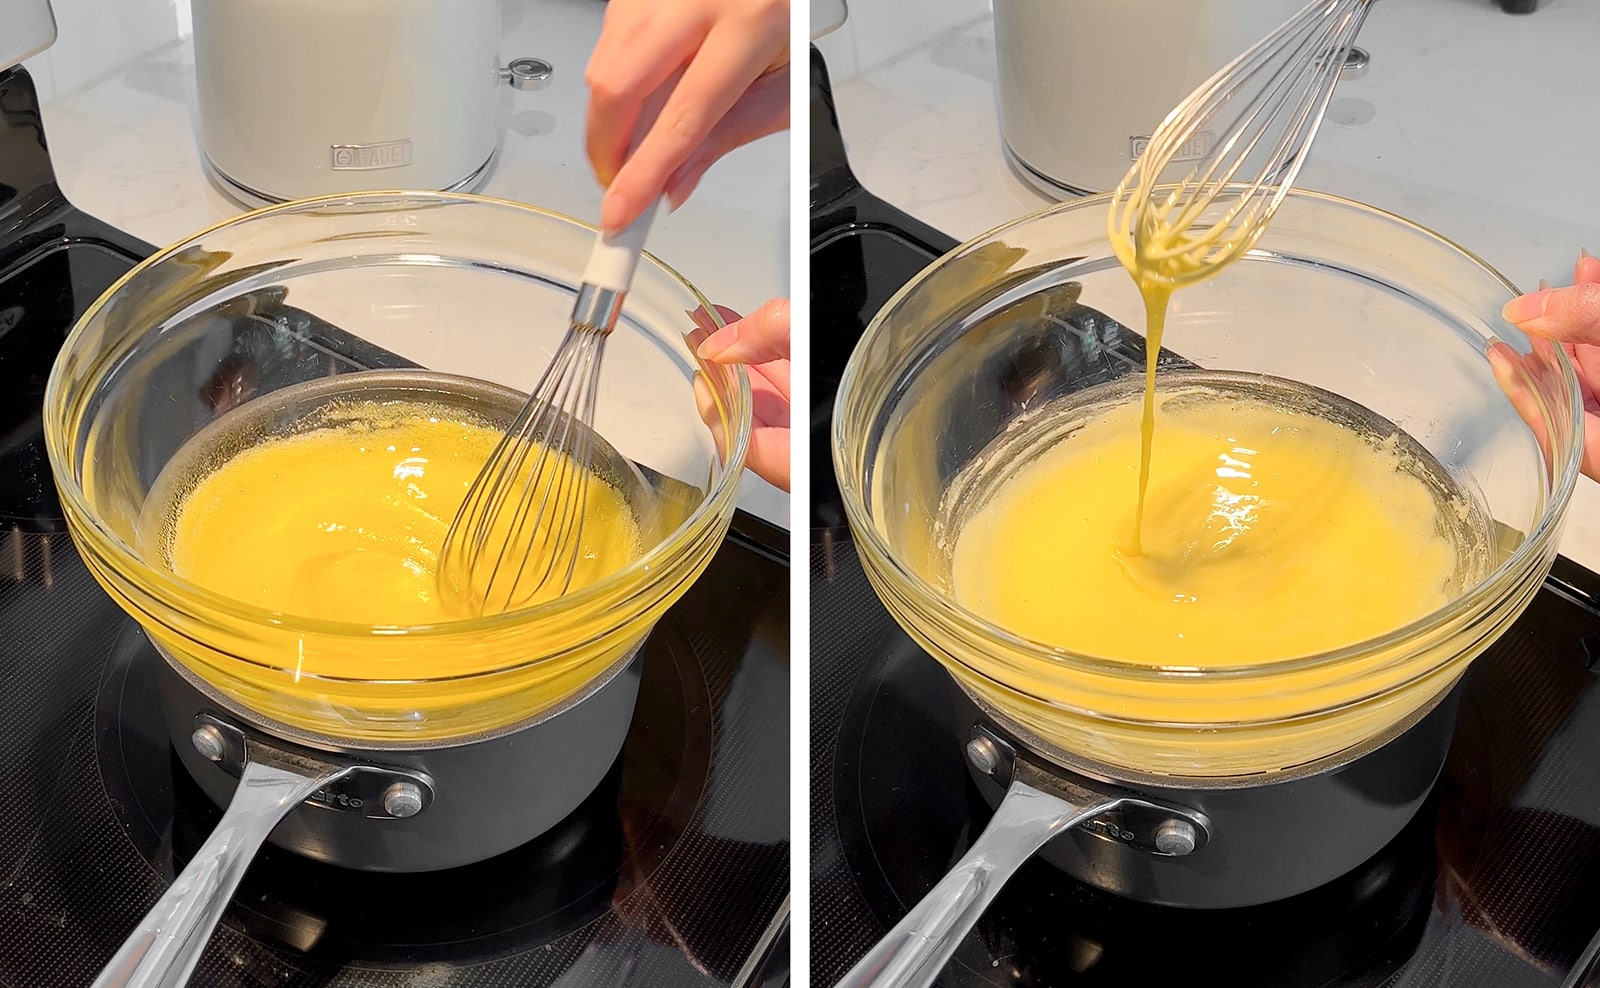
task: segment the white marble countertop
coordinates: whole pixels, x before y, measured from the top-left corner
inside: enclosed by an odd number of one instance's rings
[[[183,38],[83,88],[60,96],[44,104],[45,129],[61,186],[75,206],[155,245],[167,245],[244,210],[207,179],[192,122],[196,104],[191,40]],[[601,193],[583,155],[584,64],[598,34],[604,6],[589,0],[515,0],[507,3],[503,57],[537,56],[556,66],[550,87],[535,93],[514,93],[508,133],[491,175],[478,192],[526,202],[591,221],[597,216]],[[689,203],[655,223],[648,248],[716,302],[746,313],[770,298],[789,295],[789,136],[767,138],[727,157],[708,173]],[[788,528],[789,498],[747,472],[739,500],[742,508]]]
[[[1376,6],[1359,40],[1373,60],[1367,76],[1343,82],[1299,184],[1385,207],[1429,227],[1479,255],[1517,284],[1531,289],[1542,278],[1567,284],[1580,246],[1600,253],[1600,129],[1594,103],[1600,68],[1593,51],[1600,38],[1600,5],[1590,0],[1546,0],[1532,16],[1511,17],[1486,0],[1410,0]],[[994,31],[987,15],[934,39],[916,50],[837,85],[834,94],[850,161],[862,183],[876,195],[961,240],[1050,204],[1012,172],[1003,157],[995,100]],[[1600,486],[1585,479],[1578,484],[1561,547],[1564,555],[1600,571]]]

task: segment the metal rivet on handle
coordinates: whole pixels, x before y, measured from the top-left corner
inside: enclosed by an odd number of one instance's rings
[[[525,91],[538,90],[547,86],[553,74],[553,67],[549,62],[535,58],[524,57],[511,60],[506,67],[500,70],[500,77],[514,88]]]
[[[208,723],[195,728],[191,736],[192,743],[197,752],[210,761],[215,762],[221,761],[225,754],[226,748],[225,740],[220,730]]]
[[[1000,754],[994,743],[988,737],[975,737],[969,741],[966,747],[967,757],[974,766],[984,773],[992,776],[1000,764]]]
[[[1198,836],[1194,826],[1188,821],[1180,819],[1169,819],[1158,826],[1154,839],[1155,848],[1161,853],[1173,856],[1183,856],[1191,853],[1197,848]]]
[[[1351,79],[1360,78],[1366,74],[1370,66],[1370,55],[1366,50],[1358,47],[1351,47],[1347,51],[1341,71],[1344,78]]]
[[[390,785],[383,793],[382,804],[385,813],[394,818],[407,818],[420,812],[423,807],[423,798],[421,790],[416,784],[409,782],[397,782]]]

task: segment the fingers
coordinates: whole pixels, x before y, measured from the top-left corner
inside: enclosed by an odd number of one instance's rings
[[[1581,473],[1593,480],[1600,481],[1600,416],[1593,412],[1585,412],[1584,419],[1583,452],[1581,463]]]
[[[615,1],[608,6],[604,29],[586,69],[585,78],[590,90],[586,127],[586,152],[601,186],[610,186],[625,161],[637,127],[651,97],[680,72],[702,43],[710,24],[705,19],[657,15],[654,4]]]
[[[1562,348],[1566,352],[1578,379],[1584,407],[1584,420],[1582,440],[1581,472],[1592,479],[1600,480],[1600,403],[1596,399],[1596,394],[1600,389],[1600,351],[1593,347],[1573,344],[1563,344]],[[1546,385],[1547,391],[1555,387],[1553,381]],[[1554,376],[1554,367],[1549,372]]]
[[[1533,433],[1543,454],[1547,470],[1553,469],[1549,429],[1535,390],[1534,372],[1529,366],[1529,361],[1506,343],[1494,343],[1488,352],[1489,363],[1497,383],[1510,400],[1514,408]],[[1582,439],[1581,472],[1592,479],[1600,480],[1600,415],[1586,406]],[[1600,384],[1600,374],[1591,374],[1586,361],[1574,360],[1586,393],[1592,393],[1594,384]]]
[[[703,359],[718,363],[762,364],[774,360],[787,360],[790,354],[790,307],[787,299],[775,299],[766,303],[746,317],[737,319],[699,343],[697,353]]]
[[[696,373],[693,380],[693,386],[698,412],[702,420],[711,432],[719,460],[725,462],[728,456],[727,435],[723,423],[722,412],[712,387],[703,374]]]
[[[748,369],[753,378],[752,387],[756,384],[754,378],[759,378],[767,384],[776,397],[782,401],[784,410],[783,420],[787,423],[787,409],[790,401],[791,365],[789,360],[785,358],[750,365]],[[777,421],[772,415],[765,415],[769,421]]]
[[[1600,348],[1576,345],[1569,345],[1568,356],[1580,382],[1580,389],[1583,393],[1583,403],[1586,411],[1600,412],[1600,403],[1596,397],[1596,390],[1600,388]]]
[[[788,128],[790,124],[789,69],[788,64],[759,78],[723,118],[714,126],[706,141],[668,180],[665,191],[671,206],[676,209],[688,199],[707,170],[725,155],[745,145]]]
[[[1580,256],[1575,266],[1574,279],[1574,284],[1580,284],[1600,282],[1600,258],[1593,257],[1585,250],[1580,250]]]
[[[1490,346],[1487,354],[1491,369],[1498,385],[1507,396],[1516,411],[1533,433],[1543,452],[1548,467],[1551,461],[1548,439],[1549,431],[1524,358],[1507,343],[1497,342]]]
[[[752,396],[752,416],[756,424],[784,428],[790,427],[790,404],[788,393],[789,361],[773,361],[748,368]]]
[[[1574,285],[1563,288],[1551,288],[1543,281],[1539,290],[1512,300],[1503,307],[1501,316],[1526,332],[1565,342],[1600,344],[1600,261],[1582,250],[1574,269]]]
[[[752,11],[755,23],[740,19],[723,19],[711,28],[638,147],[618,169],[602,203],[601,224],[608,230],[621,229],[666,191],[668,180],[691,158],[748,88],[773,67],[787,61],[787,17],[774,4]]]
[[[717,313],[716,317],[703,305],[693,310],[686,310],[685,314],[691,320],[695,328],[684,333],[684,338],[690,349],[697,352],[700,345],[710,336],[719,330],[718,318],[723,325],[741,318],[735,311],[716,305]]]
[[[790,420],[791,410],[788,397],[789,361],[776,360],[749,367],[752,398],[752,429],[746,467],[774,486],[786,492],[790,491]]]
[[[749,454],[747,458],[747,467],[769,483],[788,493],[790,486],[790,429],[759,426],[753,430]]]
[[[1546,289],[1515,299],[1504,307],[1502,316],[1526,332],[1557,340],[1593,344],[1600,343],[1600,281],[1592,281],[1564,288]]]
[[[753,380],[755,402],[752,433],[746,459],[746,467],[774,486],[788,492],[790,484],[790,435],[787,399],[781,399]],[[711,386],[703,374],[695,374],[694,391],[699,415],[711,432],[719,459],[725,462],[728,455],[727,432],[723,425],[722,414]]]
[[[724,328],[697,343],[697,353],[704,359],[714,363],[746,365],[750,374],[754,415],[757,421],[787,427],[791,389],[789,300],[777,299],[770,301],[743,319],[731,310],[716,306],[726,323]]]

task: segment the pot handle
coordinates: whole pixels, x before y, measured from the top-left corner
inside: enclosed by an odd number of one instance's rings
[[[94,988],[180,988],[187,983],[233,893],[260,846],[278,823],[291,811],[320,788],[352,771],[347,765],[314,774],[283,765],[252,761],[246,764],[224,816],[203,845],[94,982]]]
[[[838,982],[838,988],[924,988],[931,985],[967,933],[1015,871],[1040,848],[1062,832],[1119,805],[1123,800],[1115,795],[1074,802],[1043,792],[1019,780],[1013,780],[995,815],[966,855],[901,921]]]

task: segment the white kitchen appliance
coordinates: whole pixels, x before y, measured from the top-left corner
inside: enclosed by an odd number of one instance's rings
[[[0,73],[43,51],[52,45],[56,38],[56,28],[49,0],[5,0],[0,6]]]
[[[1008,158],[1021,176],[1047,195],[1058,198],[1110,191],[1120,181],[1159,122],[1192,90],[1303,6],[1306,0],[993,0],[1001,129]],[[1202,132],[1184,163],[1203,157],[1210,146]],[[1365,66],[1366,54],[1356,50],[1347,71]]]
[[[847,0],[810,0],[810,39],[814,41],[842,27],[848,16]]]
[[[502,137],[501,97],[508,82],[518,89],[542,89],[552,72],[550,64],[531,57],[500,63],[502,0],[192,0],[200,140],[210,170],[230,194],[249,204],[371,190],[458,190],[474,188],[485,176]]]

